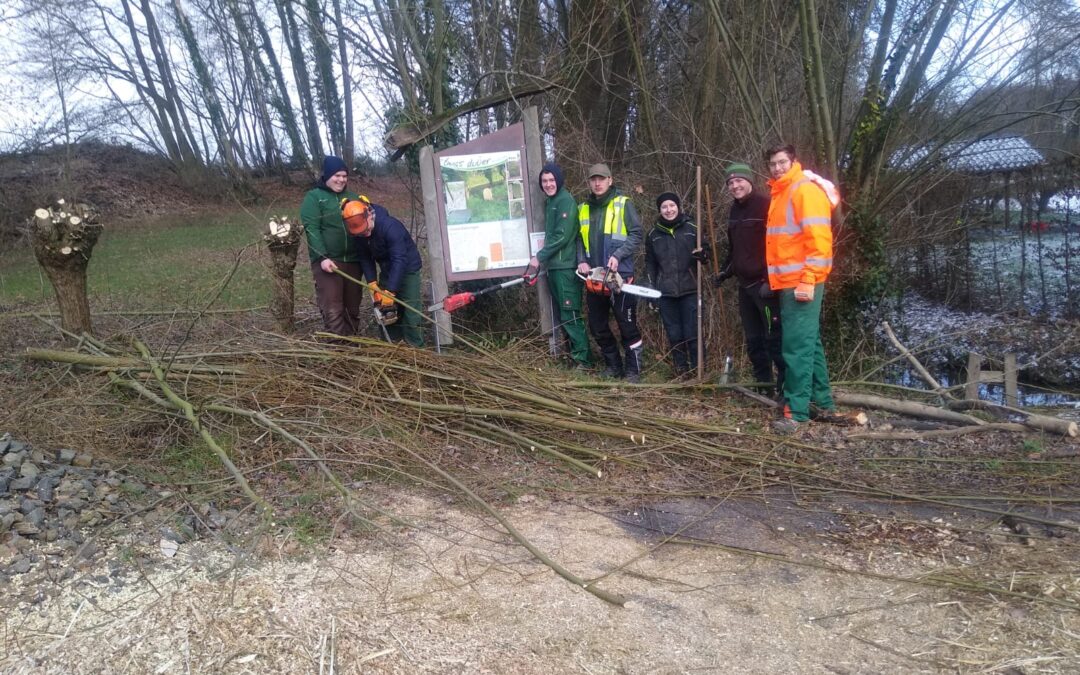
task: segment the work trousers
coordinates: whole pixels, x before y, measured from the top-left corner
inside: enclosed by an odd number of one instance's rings
[[[767,289],[767,281],[746,287],[740,285],[738,291],[738,307],[745,338],[748,356],[751,363],[755,381],[766,383],[774,382],[778,391],[782,391],[785,374],[785,367],[782,354],[782,327],[780,301],[776,294],[768,298],[762,298],[759,291],[763,283]]]
[[[660,297],[659,302],[659,309],[664,329],[669,341],[675,373],[681,375],[697,367],[697,336],[698,296],[695,292],[679,297]]]
[[[359,323],[359,308],[364,290],[363,287],[335,273],[327,273],[322,270],[319,262],[312,262],[311,267],[315,285],[317,303],[327,332],[343,336],[351,336],[356,334]],[[359,264],[334,261],[341,271],[355,278],[362,278],[362,272]]]
[[[396,296],[399,301],[397,308],[399,318],[397,322],[387,328],[387,332],[391,341],[398,342],[403,340],[408,344],[415,347],[422,347],[424,343],[421,325],[421,276],[420,271],[404,274]],[[384,287],[385,277],[380,274],[379,282],[380,287]],[[407,307],[399,303],[404,303]]]
[[[614,293],[607,295],[596,293],[586,293],[586,303],[588,311],[588,322],[589,328],[602,353],[609,354],[613,353],[618,354],[618,345],[609,324],[609,316],[613,312],[623,346],[626,351],[641,345],[641,335],[637,322],[637,297],[626,293]]]
[[[557,309],[558,321],[564,331],[570,346],[570,354],[572,359],[579,364],[590,365],[592,361],[582,313],[582,301],[583,283],[573,269],[563,269],[553,270],[549,269],[547,273],[549,292]]]
[[[777,291],[780,301],[782,329],[782,354],[785,365],[784,396],[790,409],[792,418],[798,421],[809,420],[809,407],[811,403],[825,410],[835,409],[828,377],[827,365],[820,335],[820,316],[825,284],[816,284],[814,291],[814,299],[809,302],[795,301],[793,287]]]

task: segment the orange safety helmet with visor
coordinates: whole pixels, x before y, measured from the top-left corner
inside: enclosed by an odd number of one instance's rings
[[[364,195],[357,199],[343,198],[341,202],[342,216],[346,229],[350,235],[359,236],[366,235],[370,230],[374,221],[374,212],[368,199]]]

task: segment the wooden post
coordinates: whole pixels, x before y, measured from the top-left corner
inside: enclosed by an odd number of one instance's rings
[[[438,201],[439,197],[437,190],[435,176],[436,167],[433,149],[428,144],[420,149],[419,161],[425,218],[425,225],[428,254],[428,259],[433,291],[433,302],[438,302],[448,295],[449,291],[444,262],[443,242],[440,230]],[[453,344],[453,333],[450,313],[438,310],[435,314],[436,345],[447,346]]]
[[[1018,407],[1018,392],[1017,359],[1015,354],[1009,353],[1004,356],[1003,376],[1005,392],[1005,405],[1011,407]]]
[[[531,213],[529,231],[543,232],[545,225],[545,204],[546,198],[539,185],[539,177],[543,164],[543,153],[539,125],[538,110],[536,106],[529,106],[523,110],[522,117],[526,143],[526,154],[528,187],[530,191]],[[541,276],[536,285],[541,331],[549,336],[549,351],[553,356],[558,354],[560,341],[554,327],[555,323],[552,298],[548,288],[547,276]]]
[[[979,386],[981,374],[981,370],[982,356],[974,352],[970,352],[968,358],[966,375],[965,394],[965,398],[969,400],[979,400]]]
[[[703,267],[699,259],[696,263],[697,279],[697,304],[696,339],[697,378],[699,382],[704,381],[704,341],[702,333],[703,319],[702,294],[702,281]],[[696,229],[696,248],[701,250],[702,244],[701,223],[702,205],[702,170],[699,164],[696,169],[696,207],[695,216],[698,220],[698,225]]]

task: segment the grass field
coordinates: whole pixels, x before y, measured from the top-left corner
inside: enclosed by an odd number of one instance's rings
[[[251,214],[240,212],[213,216],[192,216],[149,222],[138,227],[106,228],[94,250],[88,270],[89,292],[92,304],[108,306],[122,305],[126,309],[177,309],[202,308],[226,284],[213,308],[242,308],[266,305],[270,289],[266,250],[259,245],[264,223],[255,221]],[[27,244],[0,257],[0,306],[8,307],[53,301],[52,287]],[[296,276],[297,296],[312,292],[311,276],[300,268]],[[306,267],[306,253],[302,249],[297,268]],[[230,279],[230,273],[238,257],[240,262]]]

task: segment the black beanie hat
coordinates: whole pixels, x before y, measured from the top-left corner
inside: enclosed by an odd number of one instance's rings
[[[326,156],[323,161],[322,170],[321,181],[324,185],[328,179],[338,172],[345,170],[348,175],[348,168],[344,160],[336,156]]]
[[[681,201],[678,195],[672,192],[666,192],[659,195],[656,199],[656,204],[658,211],[663,201],[673,201],[678,206],[680,214],[681,212],[682,214]]]
[[[548,163],[543,166],[538,182],[544,173],[548,173],[552,174],[556,182],[557,190],[561,190],[564,185],[564,176],[560,167],[554,163]]]

